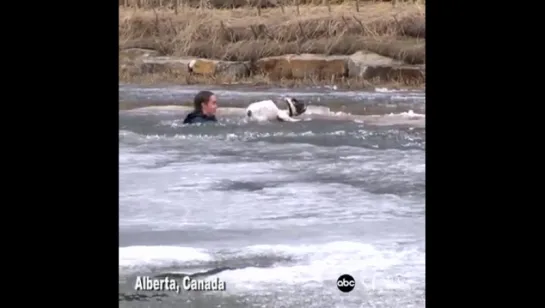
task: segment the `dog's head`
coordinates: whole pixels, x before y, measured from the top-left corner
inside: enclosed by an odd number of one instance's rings
[[[306,111],[307,107],[307,105],[303,102],[291,97],[287,97],[283,99],[287,102],[290,117],[297,116],[302,114]]]

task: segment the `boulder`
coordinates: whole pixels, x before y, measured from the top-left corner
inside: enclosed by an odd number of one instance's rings
[[[159,52],[155,50],[150,49],[136,48],[127,48],[129,49],[124,49],[119,51],[119,59],[120,63],[123,63],[136,61],[140,59],[141,58],[150,57],[154,57],[159,56]]]
[[[119,69],[120,73],[124,74],[133,75],[140,75],[141,71],[142,59],[159,55],[157,51],[149,49],[137,48],[128,48],[119,51]]]
[[[349,77],[354,78],[361,78],[367,80],[379,80],[383,82],[392,81],[401,81],[410,83],[415,82],[422,82],[425,78],[425,68],[422,66],[416,66],[406,65],[401,61],[396,60],[373,53],[364,51],[359,51],[352,55],[348,59]]]
[[[283,78],[288,79],[297,79],[310,78],[327,79],[345,77],[348,73],[348,69],[346,57],[342,56],[331,56],[308,54],[303,54],[299,55],[289,55],[263,58],[256,61],[255,66],[255,73],[265,74],[275,81]]]
[[[190,73],[198,75],[207,76],[212,76],[215,74],[216,70],[216,65],[218,61],[205,59],[195,59],[195,60],[188,63],[188,68]]]
[[[135,76],[140,75],[142,74],[140,65],[135,63],[128,63],[122,64],[120,63],[119,67],[119,71],[120,75],[131,76]]]
[[[205,76],[224,76],[234,78],[248,77],[250,74],[250,62],[224,61],[204,59],[196,59],[188,64],[189,71],[193,74]]]
[[[147,57],[141,59],[140,68],[141,70],[141,74],[150,74],[165,73],[177,75],[188,75],[189,73],[188,67],[190,62],[195,58],[177,57]]]
[[[348,57],[348,63],[349,77],[354,78],[360,77],[361,78],[365,78],[365,73],[367,72],[367,68],[371,66],[379,66],[400,65],[404,63],[391,58],[379,55],[375,53],[364,51],[359,51]]]
[[[425,71],[424,67],[419,66],[399,65],[383,65],[379,66],[368,66],[363,75],[363,78],[367,80],[374,80],[372,79],[383,81],[394,81],[408,83],[420,83],[425,81]]]
[[[249,77],[251,72],[250,67],[251,67],[250,62],[246,62],[224,61],[219,61],[216,65],[216,74],[220,74],[226,76],[241,78],[242,77]]]

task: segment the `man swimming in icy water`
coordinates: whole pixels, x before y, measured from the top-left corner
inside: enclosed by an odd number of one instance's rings
[[[217,122],[215,115],[217,108],[217,99],[213,92],[207,91],[201,91],[195,96],[194,101],[194,111],[187,115],[183,123],[186,124],[202,123],[211,122]]]

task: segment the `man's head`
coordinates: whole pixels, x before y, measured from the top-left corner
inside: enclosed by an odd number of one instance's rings
[[[206,115],[215,115],[217,107],[217,101],[216,97],[212,92],[208,91],[201,91],[195,96],[194,101],[194,106],[195,110],[200,112]]]
[[[289,97],[285,97],[287,98],[284,98],[288,106],[289,112],[290,112],[290,116],[297,116],[303,114],[306,110],[307,107],[305,103],[294,98]]]

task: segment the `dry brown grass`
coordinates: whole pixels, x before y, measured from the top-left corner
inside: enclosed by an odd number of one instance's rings
[[[285,7],[283,14],[280,8],[262,9],[259,17],[256,8],[246,7],[234,9],[204,9],[186,8],[177,15],[172,10],[164,9],[150,10],[120,7],[119,38],[121,48],[138,47],[159,50],[163,55],[190,56],[214,59],[238,61],[255,60],[262,57],[298,53],[338,54],[345,55],[364,49],[401,60],[409,64],[420,64],[425,62],[425,12],[423,4],[398,4],[395,8],[389,3],[360,3],[360,12],[356,12],[354,2],[332,5],[329,13],[327,6],[305,5],[299,7],[300,15],[297,15],[295,7]]]

